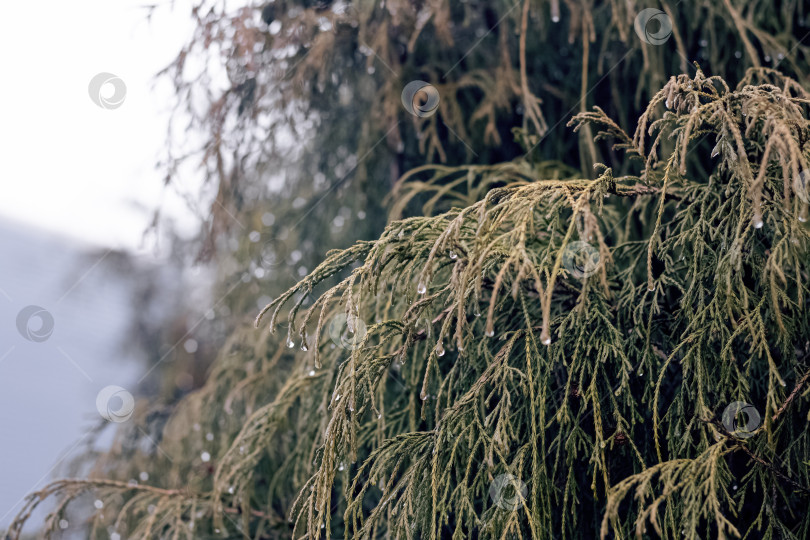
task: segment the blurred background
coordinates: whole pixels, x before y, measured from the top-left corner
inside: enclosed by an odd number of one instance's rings
[[[138,381],[158,358],[174,363],[180,355],[191,365],[194,356],[207,354],[203,344],[194,340],[206,295],[193,296],[206,288],[204,270],[183,264],[182,246],[200,225],[185,197],[195,186],[166,190],[157,163],[166,138],[171,88],[154,76],[171,61],[191,33],[190,3],[181,1],[147,8],[142,2],[84,0],[73,4],[57,1],[8,3],[0,22],[0,38],[5,76],[0,95],[3,103],[0,136],[0,176],[3,188],[0,204],[0,436],[0,529],[7,527],[25,495],[47,483],[77,453],[84,450],[101,419],[96,406],[97,393],[107,385],[147,389],[146,381]],[[123,102],[115,109],[101,107],[91,99],[88,86],[100,71],[115,74],[126,84]],[[200,373],[181,367],[174,378],[179,392],[191,389]],[[24,321],[23,327],[42,337],[27,336],[19,330],[18,315],[33,304],[48,312]],[[161,227],[154,227],[158,208]],[[108,444],[102,436],[92,444]]]
[[[328,249],[377,235],[386,219],[382,201],[400,172],[382,159],[391,154],[374,133],[358,132],[353,118],[367,107],[353,102],[342,80],[331,80],[310,105],[319,114],[329,110],[341,119],[316,137],[320,115],[306,113],[297,101],[311,84],[273,70],[307,68],[305,46],[269,42],[280,35],[271,10],[258,3],[179,0],[162,2],[85,0],[71,5],[56,1],[8,5],[0,23],[0,42],[8,84],[2,85],[0,236],[0,416],[0,530],[6,529],[29,495],[55,478],[87,476],[97,457],[115,446],[119,421],[107,412],[132,413],[131,400],[149,405],[133,407],[158,431],[174,403],[203,384],[210,366],[234,329],[245,329],[248,341],[258,339],[251,322],[260,308],[310,270]],[[124,444],[148,457],[163,453],[156,433],[138,428],[135,441]],[[355,53],[333,69],[350,78],[366,76],[366,55]],[[248,53],[275,67],[264,71],[261,91],[254,92],[257,67],[241,57]],[[79,520],[58,523],[65,537],[84,537]],[[29,528],[36,532],[52,505],[38,507]],[[319,155],[319,138],[333,141],[334,151]],[[278,4],[279,14],[300,15],[300,8]],[[346,180],[365,178],[360,192]],[[306,40],[297,32],[288,33],[291,42]],[[366,180],[382,169],[383,181]],[[130,480],[145,481],[145,471]]]

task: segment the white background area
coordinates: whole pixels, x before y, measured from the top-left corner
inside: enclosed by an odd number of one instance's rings
[[[7,527],[26,494],[45,485],[57,472],[61,457],[80,443],[99,418],[95,405],[96,393],[106,385],[133,386],[145,368],[121,347],[129,308],[129,284],[106,275],[85,256],[90,246],[101,254],[108,248],[125,249],[147,258],[156,257],[154,247],[140,241],[156,207],[177,223],[181,233],[191,233],[200,225],[179,195],[163,186],[163,173],[154,167],[166,140],[172,89],[166,80],[155,85],[155,74],[172,61],[193,31],[190,0],[159,1],[150,22],[143,2],[108,0],[4,1],[0,18],[0,46],[3,75],[0,98],[0,532]],[[43,306],[55,317],[54,334],[44,343],[29,342],[19,334],[14,320],[21,309],[30,304]],[[99,71],[115,74],[125,82],[127,91],[123,106],[109,111],[98,106],[89,98],[88,83]],[[195,194],[200,187],[192,181],[179,190]],[[43,521],[37,515],[25,531],[34,532]]]
[[[71,2],[48,0],[41,2],[4,2],[0,26],[0,47],[4,75],[0,90],[1,115],[0,144],[0,216],[100,245],[138,248],[151,211],[158,206],[190,230],[195,223],[179,196],[163,188],[162,173],[154,168],[166,138],[172,90],[168,80],[156,81],[155,74],[171,62],[192,33],[191,0],[158,1],[151,20],[147,20],[149,0],[82,0]],[[102,109],[91,101],[87,84],[100,71],[115,74],[125,82],[127,91],[123,105],[113,110]]]

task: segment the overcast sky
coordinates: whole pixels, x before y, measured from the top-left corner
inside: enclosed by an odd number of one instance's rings
[[[190,0],[158,1],[150,22],[147,17],[146,1],[124,0],[47,0],[38,2],[5,2],[0,20],[0,46],[4,76],[0,91],[1,114],[0,119],[0,181],[2,185],[0,216],[99,245],[137,249],[150,217],[149,211],[159,206],[191,231],[196,223],[178,196],[162,188],[161,173],[154,167],[165,138],[171,89],[165,82],[153,89],[154,74],[170,62],[191,34]],[[126,95],[121,107],[106,110],[92,102],[87,87],[99,72],[113,73],[126,84]],[[102,89],[104,96],[113,88],[109,86]]]

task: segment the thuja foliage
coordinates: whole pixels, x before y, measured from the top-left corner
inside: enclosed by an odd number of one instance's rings
[[[49,495],[62,501],[48,524],[53,526],[69,501],[90,492],[104,504],[93,520],[100,532],[116,531],[126,538],[274,537],[345,538],[617,538],[655,536],[666,538],[805,538],[810,536],[810,442],[808,274],[807,184],[810,95],[796,82],[771,70],[753,68],[733,90],[719,77],[674,76],[652,99],[631,136],[598,108],[571,121],[574,130],[587,125],[635,164],[631,174],[619,175],[602,165],[595,179],[566,175],[546,179],[525,159],[488,167],[424,167],[397,188],[432,193],[424,215],[391,222],[379,239],[332,252],[309,276],[269,304],[257,321],[267,339],[254,346],[235,336],[205,387],[182,403],[163,430],[160,453],[99,462],[90,480],[61,480],[32,495],[8,534],[16,539],[31,509]],[[747,433],[731,432],[722,418],[725,408],[739,400],[753,405],[762,421]],[[566,250],[578,240],[598,251],[598,266],[587,276],[566,264]],[[317,285],[345,271],[350,273],[301,312],[301,305]],[[354,337],[347,342],[325,338],[332,320],[342,315]],[[286,320],[285,341],[306,348],[306,355],[276,345],[269,333]],[[152,482],[101,479],[137,475],[139,469],[170,472]],[[210,433],[202,459],[179,459],[198,449],[188,432]],[[464,207],[443,207],[478,193],[481,199]],[[511,489],[508,504],[493,489]],[[498,179],[502,187],[480,189]]]
[[[806,510],[810,493],[808,414],[808,240],[805,183],[808,96],[797,84],[774,73],[752,70],[735,90],[699,71],[696,77],[674,77],[651,101],[632,138],[600,111],[577,116],[574,125],[594,124],[640,164],[639,174],[617,177],[607,168],[594,180],[535,181],[491,190],[480,202],[435,216],[393,222],[379,240],[332,254],[313,274],[272,303],[271,329],[281,308],[294,296],[354,262],[362,263],[347,278],[319,298],[296,325],[297,303],[291,309],[288,333],[316,342],[331,312],[342,308],[350,319],[375,321],[352,353],[319,348],[315,361],[318,374],[326,370],[329,413],[316,455],[316,469],[292,508],[297,526],[315,538],[332,529],[336,506],[343,507],[336,519],[348,537],[375,537],[385,531],[396,537],[577,537],[642,535],[649,528],[662,537],[723,538],[731,536],[805,538],[810,532]],[[751,438],[735,438],[719,421],[725,407],[740,400],[755,404],[764,421]],[[579,281],[563,268],[565,248],[577,239],[597,245],[601,263],[595,275]],[[508,512],[494,504],[487,494],[499,473],[524,479],[528,493]],[[252,476],[233,462],[227,481]],[[248,428],[239,437],[268,436],[263,427]],[[315,338],[308,337],[309,320],[317,320]],[[660,103],[668,109],[661,117],[655,113]],[[503,165],[504,175],[520,167]]]
[[[225,345],[205,385],[175,406],[138,406],[131,421],[121,425],[110,452],[87,447],[85,467],[31,495],[7,534],[18,539],[33,509],[48,497],[59,503],[45,523],[46,535],[87,516],[90,538],[288,538],[292,537],[499,538],[688,537],[804,538],[808,536],[808,363],[806,186],[808,97],[799,84],[761,66],[776,65],[802,82],[807,76],[803,2],[661,2],[675,26],[669,46],[648,46],[634,36],[633,19],[648,3],[586,0],[503,2],[317,2],[284,0],[242,9],[218,0],[204,0],[193,9],[198,32],[166,72],[177,85],[179,120],[207,139],[197,152],[171,146],[165,164],[169,184],[191,160],[201,165],[217,197],[203,231],[206,252],[229,251],[239,264],[221,264],[223,292],[236,288],[246,266],[287,263],[292,249],[303,251],[306,266],[328,246],[346,245],[347,236],[373,239],[332,254],[300,284],[275,300],[256,331],[241,327]],[[443,97],[436,115],[416,120],[401,109],[400,92],[415,77],[433,83]],[[275,295],[289,277],[274,266],[272,284],[254,279],[225,300],[235,316],[251,309],[260,294]],[[734,436],[720,420],[728,405],[738,401],[750,402],[763,421],[748,437]],[[326,225],[343,206],[368,211],[370,225],[333,234]],[[587,242],[599,256],[593,276],[567,265],[574,242]],[[209,69],[226,68],[225,90],[206,72],[189,75],[195,57]],[[381,199],[404,170],[390,199],[394,220],[382,231]],[[740,83],[734,90],[694,69],[686,58],[699,58],[705,71]],[[286,172],[281,191],[265,188],[279,170]],[[261,231],[262,242],[251,242],[240,225]],[[316,213],[296,200],[324,200]],[[308,143],[290,147],[268,132]],[[348,340],[331,339],[346,321]],[[566,132],[562,127],[575,112],[581,113]]]
[[[169,186],[192,167],[202,170],[213,200],[210,215],[201,229],[205,255],[228,255],[227,242],[216,242],[224,236],[246,244],[245,253],[257,264],[280,263],[296,250],[304,255],[299,263],[311,268],[327,249],[378,236],[385,223],[384,198],[400,175],[429,161],[451,165],[504,162],[523,155],[530,146],[532,159],[562,161],[591,177],[593,162],[602,162],[625,174],[620,156],[595,145],[588,125],[575,137],[562,129],[571,116],[598,104],[621,126],[630,126],[652,96],[673,74],[691,72],[690,58],[700,61],[706,71],[738,82],[748,67],[774,66],[802,81],[808,74],[808,8],[800,0],[708,0],[699,2],[600,0],[471,0],[467,1],[273,0],[254,6],[220,0],[196,0],[191,15],[196,24],[194,35],[162,74],[173,83],[177,97],[171,137],[162,163]],[[435,115],[418,119],[402,110],[402,87],[416,78],[434,85],[442,97]],[[648,46],[634,33],[634,20],[642,9],[661,8],[673,21],[673,34],[665,46]],[[367,216],[336,232],[328,225],[343,211]],[[243,226],[262,232],[262,243],[248,244]],[[269,211],[275,215],[275,226],[263,226],[260,217]],[[515,143],[511,129],[522,127],[525,146]],[[287,287],[289,276],[274,275],[274,282]]]
[[[673,73],[695,73],[687,59],[698,59],[707,72],[738,82],[748,67],[773,66],[801,81],[808,76],[808,10],[802,1],[743,0],[688,2],[581,0],[359,1],[274,0],[259,4],[217,0],[195,0],[191,15],[196,24],[192,37],[161,76],[171,81],[177,97],[165,156],[161,163],[169,188],[182,190],[192,169],[205,178],[203,201],[211,208],[200,227],[201,257],[216,263],[218,279],[211,298],[225,298],[215,309],[217,323],[229,329],[253,318],[263,296],[275,297],[312,269],[327,250],[378,237],[387,221],[386,198],[398,177],[431,162],[487,166],[524,157],[534,165],[531,178],[563,178],[578,170],[581,177],[594,178],[593,162],[604,162],[618,174],[628,174],[632,166],[621,154],[595,142],[587,124],[576,135],[564,128],[571,115],[597,104],[624,129],[630,129],[650,98]],[[435,115],[419,119],[402,109],[402,87],[416,78],[433,84],[442,97]],[[634,31],[634,19],[643,8],[661,8],[673,21],[673,34],[663,46],[647,45]],[[435,187],[434,195],[442,194],[440,208],[470,205],[487,190],[517,178],[493,174],[471,191]],[[395,216],[415,215],[423,202],[421,177],[405,184],[403,196],[392,198]],[[174,379],[165,362],[160,373],[165,381]]]

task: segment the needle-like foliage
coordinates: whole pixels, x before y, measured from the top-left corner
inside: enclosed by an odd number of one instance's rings
[[[637,165],[637,174],[618,177],[603,166],[596,179],[540,178],[525,161],[478,168],[427,167],[418,173],[434,209],[498,178],[504,183],[467,207],[392,222],[379,239],[332,252],[311,274],[264,309],[271,331],[287,316],[286,342],[308,349],[307,361],[293,363],[289,348],[244,351],[237,340],[208,385],[185,402],[168,422],[211,421],[212,476],[182,488],[163,488],[110,480],[60,481],[35,494],[10,531],[13,539],[37,501],[54,493],[67,501],[91,489],[103,503],[105,521],[129,537],[195,537],[195,520],[225,535],[235,529],[251,537],[283,536],[289,511],[298,537],[397,538],[618,538],[652,533],[665,538],[806,538],[810,532],[806,509],[810,495],[808,409],[809,359],[807,185],[810,96],[796,83],[772,71],[752,69],[735,90],[698,70],[696,77],[676,76],[653,98],[632,137],[598,110],[574,118],[575,130],[589,122],[600,136],[612,139]],[[726,409],[737,401],[750,404],[760,420],[743,432],[729,427]],[[346,271],[350,273],[302,312],[298,310],[318,284]],[[269,370],[291,370],[286,382],[267,386]],[[185,441],[161,440],[169,455],[182,455]],[[162,480],[176,486],[189,470],[167,463],[179,478]],[[235,410],[250,417],[242,426],[228,423]],[[584,261],[570,250],[591,246]],[[266,394],[246,389],[264,384]]]
[[[482,538],[810,538],[810,360],[808,186],[810,163],[810,96],[800,83],[760,64],[761,51],[790,73],[805,73],[807,47],[779,25],[803,13],[801,3],[735,2],[661,4],[676,24],[671,49],[648,47],[633,37],[632,21],[641,5],[617,1],[566,0],[562,5],[570,42],[582,62],[545,63],[542,49],[553,43],[561,2],[432,2],[341,3],[342,10],[275,0],[261,15],[285,31],[262,35],[249,8],[229,19],[234,32],[222,32],[220,11],[202,2],[195,43],[234,42],[223,50],[233,87],[215,100],[200,124],[212,137],[201,160],[209,178],[218,180],[217,205],[207,236],[213,251],[217,231],[228,229],[231,211],[255,224],[265,208],[246,204],[250,169],[260,177],[286,150],[255,125],[294,125],[303,102],[326,128],[312,135],[319,148],[333,139],[370,153],[384,139],[391,155],[375,156],[358,173],[407,170],[390,195],[392,220],[375,239],[330,252],[315,270],[269,304],[256,321],[261,331],[242,329],[225,345],[205,385],[172,408],[143,408],[119,429],[110,452],[87,449],[94,467],[32,493],[7,534],[17,540],[33,509],[50,496],[59,502],[45,523],[46,535],[55,531],[73,503],[95,508],[88,530],[91,538]],[[412,75],[435,83],[443,99],[436,115],[399,125],[401,83]],[[321,194],[312,168],[345,167],[353,154],[340,148],[293,172],[310,178],[291,196]],[[193,43],[170,69],[181,97],[208,86],[181,76]],[[709,77],[686,61],[704,32],[703,65],[727,77]],[[368,108],[359,130],[326,114]],[[318,228],[286,208],[301,226],[290,242],[311,241]],[[605,106],[588,110],[589,89],[594,81]],[[465,141],[497,149],[473,160]],[[502,23],[480,38],[472,31],[491,17]],[[243,295],[233,302],[235,313],[256,301]],[[555,68],[570,63],[582,74],[566,77]],[[518,115],[514,144],[503,136]],[[552,129],[578,111],[567,132]],[[363,90],[336,105],[346,87]],[[666,79],[674,61],[686,74]],[[617,67],[636,51],[633,69]],[[484,45],[453,65],[479,39]],[[429,57],[431,69],[420,71],[417,59]],[[171,177],[182,159],[169,157]],[[233,134],[225,127],[238,107]]]
[[[653,99],[631,138],[599,111],[577,116],[576,126],[592,123],[641,160],[639,175],[616,178],[607,168],[594,180],[537,180],[490,190],[481,201],[463,209],[393,223],[379,240],[333,254],[307,278],[272,303],[271,329],[281,307],[297,293],[309,293],[316,283],[359,261],[347,279],[321,296],[296,325],[297,302],[291,309],[288,335],[321,344],[320,331],[338,308],[352,321],[373,321],[352,351],[316,349],[316,368],[327,371],[331,395],[315,473],[304,487],[294,509],[298,525],[317,538],[321,527],[332,528],[335,499],[345,500],[341,526],[350,537],[375,537],[383,530],[395,537],[502,537],[507,534],[536,538],[642,535],[648,522],[660,536],[698,538],[750,535],[807,537],[810,525],[804,512],[810,493],[808,414],[805,385],[808,371],[808,230],[803,226],[808,206],[802,172],[807,169],[808,96],[797,84],[769,71],[751,71],[735,91],[698,71],[697,77],[674,77]],[[726,407],[739,400],[752,403],[763,420],[749,438],[737,439],[719,422]],[[500,474],[520,479],[528,489],[515,507],[505,512],[488,493]],[[566,250],[577,241],[595,246],[593,275],[577,280],[577,265],[566,267]],[[307,337],[308,323],[317,317],[315,338]],[[386,412],[397,411],[393,430]],[[636,504],[622,505],[631,492]],[[690,167],[691,156],[703,167]]]

